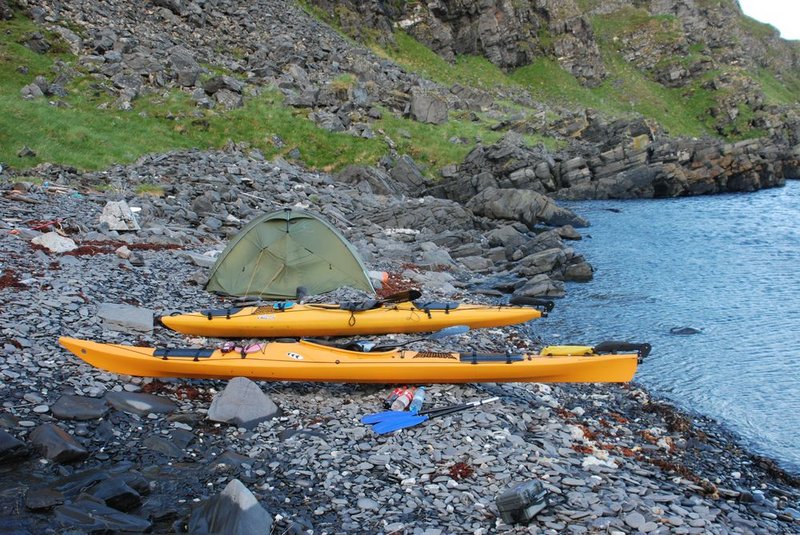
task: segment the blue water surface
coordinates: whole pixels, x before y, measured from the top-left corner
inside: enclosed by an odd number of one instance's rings
[[[732,194],[662,200],[560,202],[590,220],[593,226],[582,230],[584,239],[574,245],[596,269],[592,283],[568,283],[566,299],[560,301],[549,317],[534,324],[535,331],[548,343],[596,343],[605,339],[652,342],[653,353],[638,370],[636,380],[656,395],[668,399],[684,409],[712,417],[742,437],[749,449],[774,459],[789,472],[800,473],[800,233],[800,181],[792,180],[784,187],[747,194]],[[702,333],[689,336],[670,334],[672,328],[686,326],[702,329]]]

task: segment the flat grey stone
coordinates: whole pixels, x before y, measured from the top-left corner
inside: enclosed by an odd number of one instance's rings
[[[152,332],[153,328],[154,314],[152,310],[125,304],[103,303],[99,306],[97,314],[103,321],[104,327],[108,328],[112,330],[125,331]]]
[[[110,230],[121,231],[127,231],[140,230],[140,226],[126,201],[109,201],[104,208],[100,218],[100,223],[107,223]]]
[[[142,444],[147,448],[162,454],[170,458],[179,458],[184,455],[184,451],[175,444],[164,438],[157,436],[150,436],[145,439]]]
[[[31,240],[31,243],[47,248],[50,251],[56,253],[62,253],[71,251],[77,249],[77,244],[72,239],[62,236],[54,231],[52,231],[36,237]]]
[[[61,504],[64,502],[64,495],[60,491],[49,488],[33,488],[28,490],[25,496],[25,504],[28,509],[36,511],[46,510]]]
[[[84,532],[127,532],[138,533],[145,532],[150,529],[151,523],[144,519],[115,510],[94,499],[85,499],[80,501],[55,508],[55,521],[66,527],[78,529]]]
[[[209,268],[214,266],[216,262],[216,258],[211,257],[203,254],[199,254],[190,252],[183,252],[180,256],[190,261],[194,264],[200,267]]]
[[[251,428],[255,426],[260,422],[271,418],[277,415],[279,410],[272,400],[252,381],[243,377],[236,377],[230,381],[224,390],[214,398],[208,411],[208,418],[213,421],[235,424],[240,427]]]
[[[360,498],[357,503],[358,507],[363,510],[374,511],[379,510],[380,506],[378,502],[370,498]]]
[[[634,511],[624,516],[624,522],[630,527],[634,529],[640,529],[645,525],[646,521],[645,517],[639,512]]]
[[[146,415],[150,413],[170,413],[174,411],[178,408],[176,404],[170,400],[166,398],[151,394],[126,392],[108,392],[105,397],[110,405],[119,410],[141,415]]]
[[[84,396],[68,395],[62,395],[52,407],[52,414],[57,418],[67,420],[89,420],[103,417],[109,411],[109,407],[104,399],[92,398]]]

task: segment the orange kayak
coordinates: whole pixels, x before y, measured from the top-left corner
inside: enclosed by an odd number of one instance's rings
[[[66,337],[58,339],[61,345],[91,365],[118,374],[153,377],[202,378],[226,379],[241,376],[257,380],[372,383],[418,383],[523,382],[627,382],[633,378],[639,362],[650,350],[647,344],[604,343],[597,346],[549,346],[534,354],[482,354],[407,350],[400,348],[376,352],[362,352],[303,340],[296,342],[267,342],[225,352],[219,349],[200,349],[192,348],[172,349],[106,344]]]
[[[522,323],[541,317],[546,313],[533,306],[459,304],[455,303],[445,303],[434,306],[407,302],[360,310],[349,310],[338,304],[280,304],[204,311],[167,316],[163,316],[159,319],[164,326],[181,333],[207,337],[236,338],[307,337],[429,332],[456,325],[466,325],[472,329],[504,326]]]

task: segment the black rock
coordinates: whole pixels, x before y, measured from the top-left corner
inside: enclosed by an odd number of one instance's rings
[[[141,504],[141,495],[134,489],[129,486],[123,477],[113,477],[97,483],[89,492],[91,495],[104,501],[106,505],[123,512],[128,512],[140,506]]]
[[[46,510],[61,504],[64,502],[64,497],[63,493],[55,489],[45,487],[29,489],[25,497],[25,504],[28,509],[36,511]]]
[[[89,420],[103,417],[108,412],[109,407],[105,400],[101,399],[72,395],[62,395],[51,408],[52,413],[56,418],[68,420]]]
[[[181,429],[174,429],[171,433],[172,442],[178,447],[182,449],[186,449],[196,438],[194,434],[190,431],[185,430]]]
[[[30,455],[30,451],[24,443],[8,433],[6,431],[0,430],[0,464],[15,461]]]
[[[55,521],[64,527],[82,530],[86,532],[126,532],[141,533],[149,530],[151,526],[150,522],[144,519],[121,512],[107,506],[100,501],[86,498],[74,503],[61,506],[55,509]]]
[[[670,334],[681,335],[689,335],[702,333],[702,330],[697,328],[685,326],[683,327],[674,327],[670,329]]]
[[[30,435],[32,444],[41,450],[45,457],[56,462],[62,463],[66,463],[83,460],[90,455],[88,451],[75,441],[71,435],[56,425],[49,423],[38,426]]]
[[[224,533],[228,535],[248,535],[252,533],[269,533],[272,526],[272,517],[259,503],[253,494],[238,480],[233,479],[220,494],[205,501],[193,511],[189,523],[189,533]]]
[[[66,496],[72,498],[76,496],[84,489],[88,488],[97,482],[102,481],[110,477],[107,471],[97,468],[76,472],[70,475],[58,479],[52,482],[49,487],[62,493]]]
[[[164,438],[156,436],[150,436],[143,441],[143,446],[147,448],[162,454],[170,458],[181,458],[185,454],[184,450],[172,442]]]

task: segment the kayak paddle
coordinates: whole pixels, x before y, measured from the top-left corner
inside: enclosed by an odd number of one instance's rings
[[[408,289],[410,290],[400,291],[395,293],[378,300],[378,304],[397,303],[401,303],[413,301],[420,298],[423,293],[416,289]]]
[[[440,410],[434,413],[429,413],[422,415],[417,415],[410,413],[405,413],[401,416],[394,416],[373,425],[373,431],[377,434],[384,434],[411,427],[421,424],[432,418],[442,416],[495,401],[499,399],[498,397],[493,397],[487,399],[468,403]]]
[[[375,424],[384,421],[406,417],[411,414],[409,411],[402,411],[390,410],[366,415],[361,418],[361,423],[370,424]],[[433,417],[435,413],[461,407],[464,405],[462,404],[444,407],[427,409],[415,414],[419,416],[426,415]]]
[[[451,336],[463,334],[469,331],[470,327],[466,325],[456,325],[452,326],[446,327],[438,331],[433,332],[427,336],[411,340],[397,344],[389,344],[380,346],[374,345],[366,351],[379,352],[392,350],[416,342],[428,340],[437,340]]]

